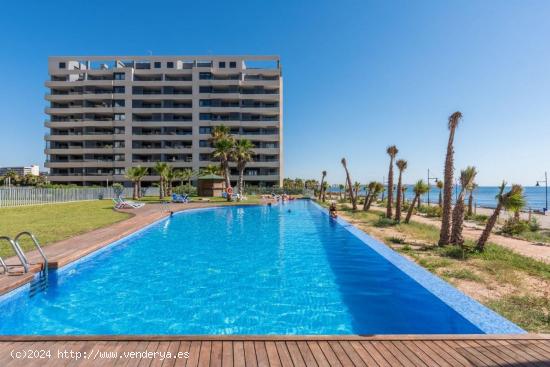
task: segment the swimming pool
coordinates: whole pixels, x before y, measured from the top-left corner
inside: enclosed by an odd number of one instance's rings
[[[299,200],[294,202],[271,206],[227,207],[192,210],[176,214],[77,262],[49,274],[48,289],[31,296],[27,286],[0,297],[0,334],[304,334],[501,333],[523,332],[520,328],[457,291],[447,284],[340,219],[334,221],[312,201]]]

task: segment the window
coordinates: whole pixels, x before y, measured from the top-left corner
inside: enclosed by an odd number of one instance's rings
[[[211,120],[211,114],[209,113],[200,113],[199,118],[201,120]]]
[[[125,93],[125,87],[123,86],[115,86],[113,89],[113,93],[117,94],[118,93]]]
[[[124,107],[125,105],[125,100],[114,100],[113,102],[113,106],[116,107]]]
[[[231,61],[229,64],[230,68],[236,68],[236,63],[235,61]]]
[[[206,148],[212,147],[211,141],[207,140],[200,140],[199,143],[199,147]]]
[[[59,68],[61,69],[65,69],[66,67],[66,63],[64,62],[60,62],[59,64]]]
[[[118,114],[114,114],[114,120],[117,121],[124,121],[125,119],[125,114],[123,113],[116,113]]]
[[[210,134],[212,129],[211,127],[203,126],[202,125],[199,129],[199,134]]]
[[[199,105],[202,107],[207,107],[211,106],[211,100],[207,99],[201,99]]]
[[[199,79],[204,80],[208,80],[212,79],[212,74],[208,72],[200,72],[199,75]]]
[[[161,68],[161,62],[154,62],[154,68]]]
[[[125,73],[114,73],[113,76],[114,76],[114,80],[125,80]]]
[[[167,62],[167,68],[174,68],[174,63],[172,62]]]
[[[200,86],[199,89],[199,93],[211,93],[212,89],[212,87],[210,86]]]
[[[219,68],[224,68],[226,67],[226,63],[225,61],[221,61],[220,63],[219,61]]]

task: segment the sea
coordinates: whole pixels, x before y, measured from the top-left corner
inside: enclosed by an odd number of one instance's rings
[[[492,208],[496,207],[496,196],[498,193],[499,187],[495,186],[481,186],[474,190],[474,205],[479,207]],[[545,187],[527,186],[529,187],[524,187],[524,194],[527,204],[525,209],[540,210],[544,210],[546,203]],[[439,191],[435,186],[431,186],[429,193],[422,196],[420,200],[424,203],[428,203],[428,195],[430,203],[438,203]],[[412,185],[405,185],[409,188],[406,191],[405,196],[407,200],[412,200],[414,196]],[[460,187],[456,185],[453,189],[453,200],[455,200],[459,193]],[[338,187],[331,187],[328,192],[337,193],[340,191]],[[359,195],[364,196],[366,191],[362,189]]]

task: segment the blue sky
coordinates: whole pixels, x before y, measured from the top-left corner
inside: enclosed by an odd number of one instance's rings
[[[456,166],[476,165],[479,171],[478,180],[482,185],[493,185],[502,180],[532,185],[550,166],[550,2],[522,0],[492,1],[228,1],[146,1],[129,1],[76,3],[72,1],[49,1],[5,2],[0,13],[1,84],[4,88],[0,102],[0,166],[43,162],[45,87],[48,55],[129,54],[137,55],[216,54],[277,54],[281,56],[284,76],[284,121],[285,177],[317,178],[325,168],[331,183],[343,182],[343,171],[339,162],[344,155],[348,160],[353,180],[364,182],[381,178],[387,171],[386,145],[396,144],[400,151],[399,156],[409,161],[405,182],[412,182],[425,176],[429,167],[436,176],[441,174],[448,131],[446,125],[448,115],[458,109],[465,115],[456,135]]]

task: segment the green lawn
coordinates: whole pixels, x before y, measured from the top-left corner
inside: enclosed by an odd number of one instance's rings
[[[22,231],[29,231],[35,234],[41,244],[45,245],[115,223],[130,217],[130,214],[116,212],[112,210],[113,204],[111,200],[99,200],[97,201],[89,201],[9,208],[0,208],[0,235],[6,235],[12,238]],[[0,243],[0,256],[5,258],[14,255],[6,240]],[[21,241],[24,251],[33,247],[29,241]]]

